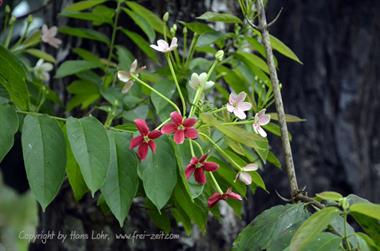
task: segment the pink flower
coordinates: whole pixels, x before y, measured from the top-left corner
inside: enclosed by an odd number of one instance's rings
[[[244,167],[241,170],[236,176],[235,178],[235,182],[238,179],[242,182],[247,185],[250,185],[252,182],[252,178],[249,172],[257,171],[258,169],[258,165],[254,163],[249,163],[251,164],[248,164]]]
[[[143,161],[146,157],[148,152],[148,148],[150,148],[154,154],[156,151],[156,146],[154,140],[158,138],[162,135],[160,131],[156,130],[150,131],[149,128],[144,120],[140,119],[139,119],[134,120],[134,121],[137,128],[140,133],[140,135],[133,138],[132,139],[130,143],[130,149],[132,149],[138,146],[137,156]]]
[[[254,119],[253,128],[254,132],[262,136],[263,137],[267,137],[267,134],[261,126],[267,125],[270,121],[270,115],[265,114],[266,110],[265,108],[257,113],[256,114]]]
[[[50,29],[45,25],[42,26],[42,31],[41,38],[43,42],[47,43],[52,46],[58,49],[62,42],[61,40],[55,37],[57,34],[57,28],[56,26],[52,26]]]
[[[196,157],[192,157],[191,161],[190,162],[187,166],[185,170],[185,174],[187,179],[194,173],[194,177],[197,182],[201,184],[205,184],[206,182],[206,177],[204,172],[207,171],[212,172],[216,171],[219,167],[218,163],[212,162],[206,162],[204,161],[208,158],[207,154],[203,154],[199,159]]]
[[[242,200],[241,196],[239,194],[232,192],[232,189],[230,188],[228,188],[226,192],[222,194],[217,192],[211,195],[208,200],[208,207],[210,208],[214,206],[221,200],[231,199],[236,200]]]
[[[173,122],[165,124],[161,130],[163,134],[174,134],[174,140],[177,144],[181,144],[183,143],[185,138],[187,138],[194,139],[198,137],[198,133],[196,129],[194,128],[193,127],[197,121],[195,118],[191,118],[183,119],[183,118],[179,112],[172,112],[170,115],[172,121]]]
[[[157,41],[157,45],[152,44],[150,47],[157,51],[165,53],[175,50],[178,46],[177,42],[177,38],[175,37],[174,36],[171,42],[170,47],[167,41],[161,39]]]
[[[234,93],[231,93],[229,97],[229,103],[227,103],[227,109],[230,113],[234,113],[239,119],[245,119],[246,117],[245,111],[251,110],[252,106],[249,102],[244,102],[244,101],[246,98],[247,94],[244,92],[240,92],[238,95]]]

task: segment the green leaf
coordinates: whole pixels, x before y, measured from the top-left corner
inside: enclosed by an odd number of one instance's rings
[[[55,58],[49,54],[43,51],[36,49],[30,48],[32,49],[27,49],[26,52],[31,55],[37,58],[40,58],[44,60],[49,62],[54,63],[56,62]]]
[[[380,246],[376,246],[375,242],[367,235],[361,232],[359,232],[355,233],[355,235],[358,240],[359,246],[359,250],[362,251],[376,251],[380,250]]]
[[[309,243],[307,245],[303,250],[308,251],[343,251],[345,250],[340,247],[341,241],[341,237],[331,233],[325,233],[323,232],[319,234]]]
[[[365,232],[379,245],[380,243],[380,231],[379,233],[380,225],[380,221],[372,217],[368,216],[364,214],[354,212],[350,212],[350,214]]]
[[[340,212],[338,208],[332,207],[325,207],[319,211],[314,214],[303,223],[298,229],[294,235],[291,241],[290,247],[290,251],[298,251],[307,250],[308,245],[327,227],[334,218],[338,216]]]
[[[108,136],[110,143],[110,164],[104,185],[101,190],[105,200],[111,211],[115,216],[119,222],[120,226],[122,227],[126,218],[133,199],[136,195],[139,184],[137,172],[138,160],[134,152],[129,151],[130,135],[125,133],[108,131]]]
[[[68,11],[80,11],[88,9],[105,2],[108,0],[88,0],[86,1],[80,1],[67,6],[63,9],[63,12]]]
[[[303,119],[298,117],[294,115],[286,114],[285,117],[287,123],[291,123],[302,122],[306,121],[306,119]],[[270,114],[271,119],[274,120],[278,121],[278,114],[276,113],[268,113],[269,116]]]
[[[138,47],[150,58],[155,62],[157,62],[157,56],[156,54],[150,46],[150,44],[140,35],[134,32],[126,30],[127,29],[122,29],[122,30]]]
[[[145,18],[145,19],[150,25],[152,27],[158,32],[162,34],[164,34],[164,29],[165,23],[154,13],[148,9],[141,5],[136,2],[128,1],[126,3],[129,8],[130,8],[136,13],[140,16]]]
[[[273,251],[281,250],[289,245],[291,236],[301,223],[306,220],[309,214],[305,207],[305,205],[301,203],[294,204],[280,205],[266,210],[258,216],[247,226],[242,231],[234,242],[232,250],[235,251],[257,251],[266,250],[270,245]],[[273,249],[274,246],[284,247],[280,249]]]
[[[61,78],[78,73],[91,69],[97,68],[102,66],[100,63],[92,61],[78,60],[68,60],[61,64],[60,66],[57,70],[57,72],[55,76],[55,78]]]
[[[65,176],[66,154],[66,149],[64,136],[62,131],[57,122],[52,118],[45,116],[37,116],[27,115],[24,120],[22,131],[22,143],[23,155],[28,181],[32,191],[37,200],[41,205],[44,211],[58,193]]]
[[[358,213],[371,217],[375,219],[380,220],[380,206],[379,204],[367,203],[355,203],[357,204],[353,204],[350,208],[350,212],[353,213]]]
[[[80,169],[86,184],[90,190],[93,196],[96,191],[103,186],[109,163],[110,156],[109,141],[105,130],[102,124],[98,120],[93,117],[87,117],[79,119],[71,117],[67,119],[66,125],[68,138],[75,158],[80,167]]]
[[[196,46],[198,47],[202,47],[207,46],[213,43],[219,39],[223,37],[223,33],[215,31],[211,32],[209,32],[201,34],[198,39],[197,42]]]
[[[117,53],[119,65],[119,68],[123,70],[128,70],[130,67],[135,58],[133,55],[129,50],[122,46],[116,46]]]
[[[267,158],[267,161],[272,164],[276,167],[280,169],[281,169],[281,163],[280,161],[272,151],[269,151]]]
[[[234,23],[242,23],[242,21],[237,17],[233,15],[226,13],[221,13],[211,12],[209,11],[196,18],[199,19],[214,22]]]
[[[74,28],[66,26],[63,26],[59,28],[59,32],[62,33],[69,35],[74,36],[81,38],[88,39],[101,42],[107,44],[107,46],[110,42],[108,37],[104,34],[91,29],[81,28]]]
[[[253,65],[255,66],[266,73],[269,73],[269,69],[266,63],[263,59],[256,55],[248,52],[239,51],[235,53],[236,57],[244,62],[249,65]]]
[[[90,21],[94,24],[93,25],[97,26],[101,25],[105,23],[108,24],[112,24],[113,22],[113,17],[115,13],[114,9],[112,9],[102,5],[98,6],[97,6],[90,12],[69,11],[65,11],[59,14],[62,16],[82,20]]]
[[[172,99],[173,96],[176,91],[175,87],[174,89],[175,84],[174,82],[168,79],[160,79],[154,86],[155,89],[161,93],[164,93],[167,98]],[[151,99],[154,106],[156,110],[157,114],[161,115],[161,114],[165,116],[165,117],[169,117],[169,112],[164,113],[165,108],[171,105],[166,101],[159,96],[153,92],[151,92]],[[159,116],[162,117],[164,116]]]
[[[19,122],[17,114],[14,106],[7,104],[1,104],[0,107],[0,122],[1,120],[0,127],[0,163],[12,147],[14,143],[14,137],[19,127]]]
[[[142,16],[126,8],[124,8],[125,13],[130,16],[132,20],[136,23],[147,36],[148,37],[150,42],[152,43],[155,39],[155,34],[154,30],[148,21]]]
[[[299,64],[303,64],[294,52],[287,46],[281,41],[272,35],[270,35],[270,41],[273,49],[277,51],[283,55],[299,63]]]
[[[188,23],[184,23],[184,27],[185,25],[187,28],[195,33],[200,34],[200,35],[206,33],[211,32],[215,32],[215,30],[211,28],[211,27],[206,24],[198,22],[192,22]]]
[[[157,148],[155,155],[150,150],[146,159],[141,162],[140,167],[140,178],[142,179],[145,192],[147,196],[159,210],[163,208],[170,198],[173,190],[177,182],[177,169],[176,160],[170,143],[167,136],[162,136],[155,141]]]
[[[16,56],[2,46],[0,44],[0,83],[7,91],[11,99],[17,107],[23,110],[28,110],[29,104],[29,93],[26,81],[26,71],[23,65]]]
[[[323,200],[329,201],[327,200],[333,201],[337,201],[342,198],[344,197],[340,194],[336,192],[330,191],[324,191],[326,192],[318,193],[316,195],[317,197]]]

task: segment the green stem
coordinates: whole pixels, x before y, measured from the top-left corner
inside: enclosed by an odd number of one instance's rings
[[[226,106],[224,106],[220,108],[212,111],[209,113],[215,113],[226,110],[227,109]]]
[[[343,212],[344,216],[344,239],[346,243],[348,250],[351,251],[352,249],[352,248],[348,239],[347,226],[348,222],[347,224],[347,212],[345,211]]]
[[[6,39],[4,45],[5,48],[8,48],[11,41],[13,35],[14,27],[15,22],[13,22],[11,21],[13,20],[9,21],[13,23],[11,23]]]
[[[131,75],[132,78],[150,90],[155,93],[170,104],[180,113],[180,110],[176,104],[166,97],[161,93],[143,81],[138,78],[134,75]]]
[[[197,141],[193,140],[192,141],[198,148],[202,156],[204,153],[204,152],[201,146]]]
[[[158,126],[153,130],[158,130],[164,125],[172,119],[170,118],[169,118],[164,121]]]
[[[208,72],[206,81],[209,80],[209,79],[211,75],[218,63],[218,60],[215,60],[210,68]]]
[[[109,47],[110,48],[109,51],[107,59],[108,62],[112,62],[111,61],[113,54],[114,47],[117,30],[117,26],[120,13],[122,1],[118,1],[117,7],[115,11],[116,13],[113,25],[112,26],[112,30],[111,41]],[[106,75],[109,68],[109,64],[106,65],[105,73]],[[104,77],[103,82],[105,78],[106,77]]]
[[[108,112],[107,118],[104,124],[104,127],[109,128],[111,125],[113,121],[113,120],[115,117],[114,111],[113,111],[109,113]]]
[[[214,185],[217,191],[221,194],[222,194],[224,193],[222,189],[220,187],[212,172],[208,172],[208,174],[209,174]]]
[[[192,142],[193,144],[193,142],[190,138],[189,140],[189,144],[192,156],[193,157],[195,157],[194,149],[193,146]]]
[[[228,160],[235,166],[238,171],[242,171],[242,170],[241,166],[234,161],[221,147],[217,145],[217,143],[212,140],[209,136],[201,132],[199,132],[199,134],[206,138],[212,145],[214,145],[217,150],[218,151]]]
[[[169,55],[166,54],[166,58],[171,72],[178,92],[181,100],[183,111],[182,115],[185,116],[186,112],[186,103],[183,95],[180,88],[177,78],[175,73],[174,68],[170,59]]]
[[[196,109],[197,104],[202,92],[203,92],[203,88],[201,87],[200,86],[197,90],[195,95],[194,98],[190,111],[189,116],[190,118],[193,115]]]
[[[12,48],[14,48],[18,46],[23,41],[27,35],[30,27],[31,22],[28,20],[27,19],[26,26],[26,27],[22,35],[16,43]]]
[[[187,67],[192,57],[194,52],[195,46],[198,40],[199,35],[195,33],[192,40],[191,45],[190,43],[189,53],[188,53],[185,65]]]
[[[37,112],[22,111],[18,110],[20,111],[16,111],[18,112],[16,113],[29,115],[42,116],[47,116],[54,119],[62,121],[66,121],[66,118],[63,118],[50,115],[46,114],[39,113]]]
[[[243,121],[229,122],[221,123],[221,125],[233,125],[246,124],[250,124],[254,123],[254,120],[247,120]]]

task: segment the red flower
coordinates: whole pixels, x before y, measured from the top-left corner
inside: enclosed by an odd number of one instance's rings
[[[187,178],[188,179],[194,172],[194,177],[197,182],[201,184],[205,184],[206,182],[206,177],[204,171],[214,172],[215,171],[219,168],[219,164],[212,162],[205,162],[206,158],[207,158],[207,154],[203,154],[199,159],[196,157],[192,157],[191,161],[190,162],[187,166],[185,170],[185,174]]]
[[[232,189],[230,188],[228,188],[226,192],[222,194],[221,194],[217,192],[211,195],[208,200],[208,207],[210,208],[214,206],[221,200],[231,199],[238,200],[242,200],[241,196],[239,194],[232,192]]]
[[[197,121],[195,118],[191,118],[183,119],[183,118],[179,112],[173,112],[170,114],[172,122],[165,125],[163,127],[161,131],[165,134],[174,134],[174,140],[177,144],[181,144],[183,143],[185,138],[189,138],[194,139],[198,137],[198,133],[196,129],[194,128],[193,127]]]
[[[130,149],[132,149],[138,146],[137,156],[142,160],[146,158],[148,151],[149,146],[152,151],[154,154],[156,150],[156,146],[153,140],[158,138],[162,135],[160,131],[156,130],[150,131],[149,128],[144,120],[140,119],[139,119],[134,120],[134,121],[137,128],[140,133],[140,135],[133,138],[132,139],[130,143]]]

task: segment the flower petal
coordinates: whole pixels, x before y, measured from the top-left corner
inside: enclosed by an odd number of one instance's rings
[[[242,198],[239,194],[229,191],[230,192],[226,192],[225,195],[226,198],[237,200],[242,200]]]
[[[173,50],[178,47],[177,41],[178,41],[176,37],[173,37],[173,38],[170,45],[169,49],[172,50]]]
[[[153,153],[156,153],[156,145],[154,141],[152,140],[151,139],[148,143],[149,146]]]
[[[207,159],[208,155],[206,154],[204,154],[200,157],[199,162],[202,163]]]
[[[270,121],[270,115],[265,114],[266,109],[264,109],[262,110],[255,115],[255,118],[259,124],[260,125],[265,125],[269,123]]]
[[[184,136],[187,138],[194,139],[198,138],[198,131],[194,128],[186,128],[184,132]]]
[[[165,125],[164,125],[161,130],[162,133],[165,134],[170,134],[174,133],[177,129],[177,125],[176,125],[173,123],[169,123]]]
[[[212,81],[207,81],[204,85],[204,89],[207,90],[205,89],[209,89],[214,86],[215,83]]]
[[[140,136],[137,136],[133,138],[132,139],[130,142],[130,149],[132,149],[139,145],[143,142],[143,136],[139,135]]]
[[[119,80],[126,83],[127,82],[130,80],[130,76],[129,72],[125,71],[118,71],[117,74]]]
[[[184,120],[183,125],[183,126],[187,127],[191,127],[194,126],[197,121],[197,119],[195,118],[188,118]]]
[[[136,58],[131,64],[130,67],[130,73],[132,73],[136,72],[138,64],[138,62]]]
[[[145,136],[146,135],[149,133],[149,128],[146,123],[145,120],[141,119],[135,119],[134,121],[136,126],[140,133],[140,134]]]
[[[259,167],[258,166],[256,163],[251,163],[249,164],[248,164],[241,169],[244,171],[248,171],[246,172],[253,171],[257,171]]]
[[[241,102],[237,104],[238,109],[239,109],[243,111],[247,111],[251,109],[252,108],[252,104],[248,102]]]
[[[222,195],[221,194],[216,192],[217,193],[212,194],[208,199],[208,207],[210,208],[214,206],[222,199]]]
[[[149,46],[151,47],[151,48],[157,51],[161,52],[165,52],[166,51],[162,49],[158,46],[153,44]]]
[[[161,131],[157,130],[154,130],[148,133],[148,137],[153,140],[153,139],[157,139],[158,138],[162,135]]]
[[[192,174],[195,170],[194,166],[190,164],[186,167],[185,171],[185,175],[188,180]]]
[[[183,119],[182,115],[178,112],[172,112],[170,115],[170,116],[172,120],[172,122],[174,122],[177,126],[182,124],[183,120]]]
[[[252,178],[250,174],[245,172],[242,172],[238,174],[238,179],[243,183],[247,185],[250,185],[252,182]]]
[[[227,106],[227,111],[231,113],[234,112],[235,109],[234,106],[233,106],[229,103],[227,103],[226,108]]]
[[[261,136],[265,138],[266,136],[267,138],[267,133],[266,132],[263,128],[259,126],[257,129],[257,133]]]
[[[198,159],[198,158],[194,156],[193,158],[192,156],[190,163],[191,165],[195,165],[199,162],[201,161],[199,160]]]
[[[233,110],[235,111],[234,112],[235,116],[242,120],[246,118],[246,114],[243,112],[245,111],[243,111],[238,108],[237,108]]]
[[[140,145],[137,152],[138,157],[142,160],[144,160],[146,158],[148,151],[148,144],[147,144],[143,142],[141,145],[140,143]]]
[[[203,168],[207,171],[212,172],[216,171],[219,167],[219,165],[217,163],[213,162],[204,162],[203,164]]]
[[[229,104],[233,105],[233,104],[237,103],[237,99],[238,97],[235,93],[231,92],[233,93],[230,93],[229,100]]]
[[[164,40],[161,39],[157,41],[157,44],[159,48],[163,51],[167,51],[169,48],[169,44]]]
[[[246,98],[247,94],[243,91],[239,93],[236,98],[236,102],[238,103],[243,102]]]
[[[183,130],[177,130],[176,132],[175,130],[174,136],[174,140],[176,144],[182,144],[184,142],[185,134]]]
[[[201,184],[205,184],[206,182],[206,177],[204,172],[202,168],[196,168],[194,173],[194,177],[197,182]]]

